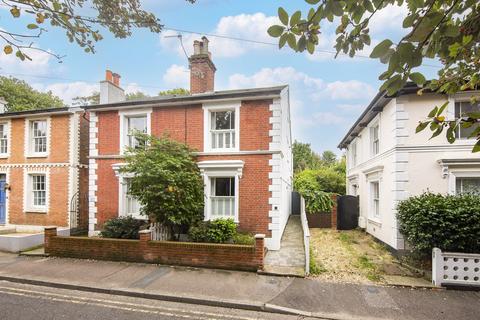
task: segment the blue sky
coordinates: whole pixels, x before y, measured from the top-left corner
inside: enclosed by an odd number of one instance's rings
[[[289,84],[291,92],[291,111],[294,139],[310,143],[316,152],[331,150],[340,153],[336,146],[345,133],[378,90],[380,83],[376,78],[386,67],[376,61],[362,57],[352,59],[342,56],[336,59],[330,53],[320,52],[313,55],[296,53],[289,49],[278,50],[275,45],[260,44],[210,37],[213,60],[217,66],[216,81],[216,90],[267,86],[279,84]],[[96,45],[97,54],[85,54],[77,45],[68,43],[62,30],[49,29],[36,44],[40,47],[65,56],[61,64],[48,54],[32,53],[33,62],[23,63],[11,56],[0,55],[0,75],[13,75],[27,81],[39,90],[51,90],[69,103],[74,96],[87,95],[98,88],[98,82],[103,79],[106,67],[120,74],[122,86],[129,92],[141,90],[154,96],[160,90],[178,87],[188,88],[188,63],[177,38],[164,38],[179,33],[168,29],[160,34],[153,34],[146,30],[135,30],[132,36],[126,39],[117,39],[103,31],[105,39]],[[179,29],[262,41],[272,43],[277,42],[265,33],[268,26],[276,22],[277,6],[283,6],[290,12],[300,7],[306,10],[310,7],[304,1],[242,0],[199,0],[194,6],[183,0],[143,0],[144,7],[156,14],[167,28]],[[406,12],[405,8],[389,7],[375,17],[371,26],[373,45],[386,38],[398,39],[402,32],[401,23]],[[0,28],[24,32],[28,19],[12,19],[5,7],[0,7]],[[321,41],[318,49],[332,51],[335,38],[334,25],[322,25]],[[188,54],[192,53],[192,41],[202,36],[188,33],[181,33]],[[426,74],[432,76],[438,69],[424,66]],[[360,54],[368,56],[371,47]]]

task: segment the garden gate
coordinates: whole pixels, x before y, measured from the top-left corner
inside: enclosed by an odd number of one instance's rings
[[[337,196],[337,230],[350,230],[354,229],[358,227],[359,209],[359,196],[343,195],[345,196]]]

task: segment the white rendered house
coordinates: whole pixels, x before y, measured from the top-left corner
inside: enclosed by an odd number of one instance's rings
[[[479,104],[470,104],[471,95],[480,95],[479,91],[464,92],[451,96],[425,92],[422,96],[417,95],[418,88],[412,84],[408,84],[395,96],[389,97],[383,92],[378,93],[339,144],[339,148],[347,150],[347,194],[359,196],[359,205],[360,209],[359,226],[395,250],[405,250],[404,239],[400,233],[396,217],[396,207],[399,202],[413,196],[429,191],[436,193],[451,194],[480,190],[480,153],[471,153],[476,140],[467,138],[470,130],[460,129],[456,134],[458,139],[452,144],[448,143],[444,134],[430,140],[431,132],[428,128],[416,135],[415,130],[419,122],[424,119],[434,106],[441,106],[445,101],[449,102],[446,112],[447,119],[452,119],[468,111],[480,110]]]

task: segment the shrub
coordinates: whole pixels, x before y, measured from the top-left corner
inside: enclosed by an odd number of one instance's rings
[[[193,242],[198,242],[225,243],[233,240],[233,239],[237,233],[237,226],[233,220],[234,219],[217,219],[215,220],[206,222],[202,221],[191,227],[189,231],[189,236]]]
[[[238,233],[233,237],[233,241],[235,244],[244,245],[254,245],[255,243],[255,239],[251,234],[245,233]]]
[[[100,234],[101,237],[106,238],[129,239],[139,239],[139,231],[145,228],[148,224],[143,220],[139,220],[129,216],[125,217],[119,217],[111,219],[105,222],[103,229]]]
[[[446,195],[427,193],[423,194],[403,201],[398,206],[398,213],[397,215],[400,226],[400,230],[403,234],[414,252],[427,255],[431,254],[432,248],[437,247],[443,250],[461,252],[469,252],[480,253],[480,196],[471,194],[451,195]]]
[[[307,212],[310,213],[327,212],[331,210],[334,203],[333,202],[330,194],[322,190],[317,175],[318,170],[305,170],[294,177],[294,187],[302,196],[305,199]]]

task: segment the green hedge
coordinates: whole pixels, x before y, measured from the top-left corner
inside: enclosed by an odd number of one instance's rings
[[[336,193],[334,188],[330,187],[326,184],[321,182],[324,177],[319,173],[325,171],[322,169],[320,170],[305,170],[295,176],[294,181],[294,189],[299,192],[305,200],[306,204],[306,209],[308,213],[330,212],[335,202],[332,201],[330,192]]]
[[[402,201],[398,206],[398,213],[397,215],[400,226],[400,230],[412,248],[414,252],[427,255],[431,254],[432,248],[437,247],[446,251],[476,253],[480,253],[480,196],[471,194],[453,195],[445,195],[429,193],[424,194]]]
[[[129,239],[139,239],[139,232],[140,230],[148,228],[148,221],[136,219],[130,216],[121,217],[113,218],[105,222],[103,229],[99,235],[104,238]]]
[[[237,234],[237,226],[233,219],[217,219],[212,221],[200,221],[195,226],[190,227],[188,235],[193,242],[225,243],[229,241],[233,241],[233,239]]]

